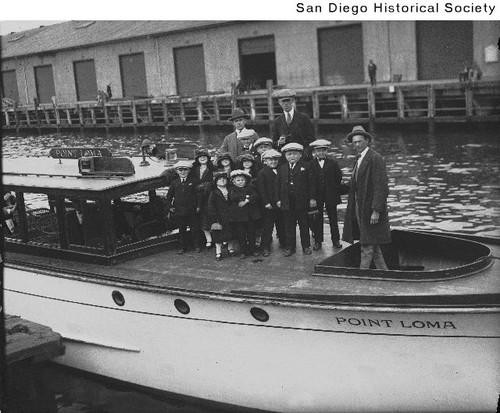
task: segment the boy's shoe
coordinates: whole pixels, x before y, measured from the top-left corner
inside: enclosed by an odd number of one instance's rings
[[[313,251],[314,249],[315,251],[321,249],[322,247],[322,243],[320,242],[315,242],[313,247]]]
[[[311,249],[309,247],[305,247],[304,249],[303,247],[303,254],[306,255],[311,255],[312,253]]]
[[[333,246],[336,248],[343,248],[343,247],[340,241],[335,241],[337,242],[333,242]]]
[[[268,257],[270,255],[270,251],[266,249],[264,249],[262,254],[264,257]]]
[[[288,248],[284,250],[284,256],[287,257],[291,256],[291,255],[295,254],[296,251],[293,249],[288,249]]]

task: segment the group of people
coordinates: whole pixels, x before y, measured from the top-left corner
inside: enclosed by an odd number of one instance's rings
[[[352,243],[356,239],[361,240],[361,268],[370,268],[372,261],[377,268],[387,269],[380,245],[391,241],[387,209],[388,181],[384,162],[381,156],[368,146],[374,137],[358,125],[346,137],[358,153],[349,184],[342,184],[342,173],[338,163],[327,155],[331,143],[327,140],[314,138],[314,128],[308,116],[298,111],[294,104],[295,92],[285,88],[276,94],[284,113],[276,117],[271,128],[271,138],[259,137],[254,130],[246,128],[246,113],[237,107],[229,117],[236,129],[224,139],[214,163],[206,149],[196,151],[194,162],[180,159],[174,166],[178,176],[170,185],[166,200],[168,211],[176,216],[179,229],[179,254],[184,254],[188,248],[188,226],[195,250],[201,253],[203,241],[207,249],[215,246],[216,260],[221,260],[223,244],[227,246],[230,255],[236,254],[236,240],[240,258],[262,255],[267,258],[271,252],[271,242],[274,228],[285,258],[296,253],[296,228],[298,224],[302,251],[306,256],[321,248],[324,241],[323,218],[325,209],[329,220],[331,241],[334,248],[342,248],[337,217],[337,207],[341,202],[341,195],[349,194],[342,240]]]

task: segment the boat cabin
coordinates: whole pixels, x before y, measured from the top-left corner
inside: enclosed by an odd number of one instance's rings
[[[72,147],[70,152],[52,151],[56,157],[36,157],[3,159],[3,191],[15,200],[14,225],[4,227],[5,250],[105,264],[111,264],[175,245],[176,235],[169,224],[163,198],[157,195],[167,190],[167,169],[164,162],[146,162],[142,159],[113,157],[100,150],[78,150]]]

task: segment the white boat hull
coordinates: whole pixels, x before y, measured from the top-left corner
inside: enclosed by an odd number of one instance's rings
[[[500,389],[500,317],[498,309],[486,310],[360,307],[300,304],[274,305],[263,301],[167,294],[145,288],[137,288],[65,278],[5,268],[5,312],[49,326],[63,336],[66,352],[57,362],[79,369],[152,388],[222,403],[280,412],[415,411],[496,411]],[[256,321],[249,312],[252,307],[260,307],[269,314],[269,322]],[[174,300],[181,298],[190,305],[190,313],[184,316],[175,307]],[[113,300],[111,293],[118,289],[125,297],[125,305],[119,306]]]

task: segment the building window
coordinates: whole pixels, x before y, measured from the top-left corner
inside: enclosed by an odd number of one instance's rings
[[[267,80],[272,80],[275,85],[277,82],[275,49],[274,36],[265,36],[261,37],[242,39],[239,40],[239,55],[241,83],[245,90],[265,89]]]

